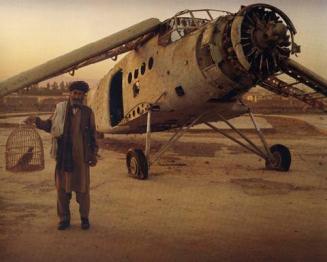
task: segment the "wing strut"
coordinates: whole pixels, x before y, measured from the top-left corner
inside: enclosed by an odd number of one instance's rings
[[[284,62],[282,66],[283,73],[284,73],[293,78],[295,82],[291,83],[287,83],[276,76],[271,76],[261,83],[259,84],[263,87],[277,94],[288,97],[293,97],[309,105],[314,108],[320,109],[324,112],[327,112],[327,81],[318,75],[293,60],[289,59]],[[303,89],[303,84],[307,88]]]

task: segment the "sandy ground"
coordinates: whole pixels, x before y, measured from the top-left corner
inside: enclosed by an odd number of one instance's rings
[[[275,128],[266,131],[267,139],[270,144],[283,143],[291,149],[293,160],[291,170],[287,173],[264,170],[264,161],[220,135],[204,131],[188,133],[152,167],[150,177],[146,182],[127,177],[125,163],[125,153],[129,146],[142,146],[144,139],[141,135],[107,136],[101,143],[101,159],[96,167],[92,169],[91,186],[91,229],[85,232],[80,229],[78,207],[74,199],[71,204],[72,227],[65,231],[57,231],[56,196],[53,177],[54,163],[49,156],[50,136],[40,131],[45,146],[46,170],[29,173],[11,173],[5,170],[4,155],[6,138],[14,128],[0,127],[0,261],[327,261],[327,137],[325,133],[302,121],[271,116],[265,119]],[[153,135],[153,151],[157,150],[172,134],[168,132]],[[246,132],[255,142],[260,142],[253,132]]]

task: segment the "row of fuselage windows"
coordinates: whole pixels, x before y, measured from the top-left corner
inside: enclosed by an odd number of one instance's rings
[[[154,64],[154,60],[153,57],[150,57],[147,64],[144,61],[142,64],[140,70],[138,68],[134,70],[134,73],[130,72],[129,72],[128,76],[128,80],[127,78],[129,85],[132,81],[134,76],[134,79],[137,79],[139,75],[139,71],[141,75],[144,75],[146,71],[146,67],[150,70],[152,69]]]

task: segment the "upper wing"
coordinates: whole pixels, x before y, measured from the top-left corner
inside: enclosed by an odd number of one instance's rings
[[[282,71],[296,81],[292,83],[288,83],[275,76],[271,76],[261,83],[259,84],[263,87],[275,93],[285,96],[290,96],[321,110],[327,113],[327,81],[323,78],[300,64],[291,59],[287,59],[282,65]],[[300,88],[300,85],[304,85],[307,87],[306,90]],[[308,89],[313,90],[308,92]]]
[[[108,58],[113,57],[133,49],[147,40],[155,34],[161,23],[157,18],[150,18],[128,28],[111,35],[95,42],[89,44],[66,54],[51,60],[45,63],[31,69],[23,72],[4,81],[0,82],[0,97],[4,96],[10,93],[39,82],[64,73],[69,72],[87,65],[101,61]]]

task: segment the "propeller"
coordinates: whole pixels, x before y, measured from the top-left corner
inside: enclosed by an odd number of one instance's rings
[[[289,41],[290,37],[290,32],[287,26],[282,22],[281,18],[277,13],[263,7],[256,7],[245,14],[241,29],[241,42],[244,54],[246,57],[250,66],[249,72],[250,71],[254,73],[260,73],[263,77],[270,75],[278,70],[279,61],[289,57],[291,51],[290,48],[291,42]]]

